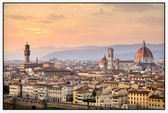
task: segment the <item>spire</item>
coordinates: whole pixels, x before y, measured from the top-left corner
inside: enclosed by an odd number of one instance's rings
[[[36,57],[36,63],[38,63],[38,57]]]
[[[145,46],[145,41],[143,39],[143,46]]]

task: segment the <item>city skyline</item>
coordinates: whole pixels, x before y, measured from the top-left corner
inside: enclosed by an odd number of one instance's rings
[[[3,25],[4,32],[3,36],[4,41],[3,45],[4,50],[3,61],[3,110],[90,110],[165,110],[165,61],[165,27],[164,18],[165,3],[112,3],[108,4],[104,3],[29,3],[11,3],[3,3]]]
[[[148,43],[152,43],[156,44],[160,43],[164,43],[164,4],[4,4],[4,47],[5,51],[8,51],[17,49],[22,48],[26,41],[30,43],[32,48],[35,48],[41,46],[47,46],[51,45],[57,48],[64,47],[75,47],[93,45],[101,46],[105,46],[119,44],[124,44],[141,43],[143,39]]]

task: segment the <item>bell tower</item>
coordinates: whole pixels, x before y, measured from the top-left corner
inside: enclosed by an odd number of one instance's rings
[[[108,61],[107,65],[107,69],[113,69],[114,68],[113,65],[113,53],[114,49],[110,47],[110,48],[107,49],[107,63]]]
[[[30,62],[30,45],[29,47],[28,42],[25,46],[24,54],[25,56],[25,62],[26,64]]]

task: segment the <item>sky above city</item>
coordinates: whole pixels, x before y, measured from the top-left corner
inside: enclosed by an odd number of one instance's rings
[[[42,46],[67,47],[75,47],[92,45],[101,46],[105,46],[119,44],[129,44],[142,43],[143,39],[148,43],[152,43],[156,44],[160,43],[164,43],[164,4],[4,4],[4,45],[5,51],[8,51],[23,48],[27,41],[33,49],[34,48]]]

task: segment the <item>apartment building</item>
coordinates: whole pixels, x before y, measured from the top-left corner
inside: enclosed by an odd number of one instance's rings
[[[148,101],[149,107],[149,109],[157,109],[155,110],[161,109],[165,109],[165,101],[164,97],[162,97],[158,95],[153,95],[151,96],[150,96],[148,100],[149,102]]]
[[[149,97],[151,92],[149,91],[136,90],[132,90],[128,92],[128,108],[131,109],[148,109],[148,98],[149,100],[148,96]]]
[[[15,97],[20,96],[21,90],[21,86],[17,83],[13,83],[9,85],[9,95]]]

